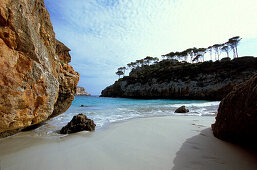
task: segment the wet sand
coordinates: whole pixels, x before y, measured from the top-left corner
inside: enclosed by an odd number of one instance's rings
[[[167,117],[160,117],[136,119],[130,120],[126,122],[116,123],[107,128],[93,132],[82,132],[64,137],[43,137],[31,136],[26,133],[3,139],[0,140],[0,170],[16,170],[18,169],[31,170],[35,169],[40,170],[50,169],[57,170],[85,169],[94,170],[106,169],[107,170],[126,170],[130,169],[147,170],[168,170],[172,169],[176,170],[191,169],[203,170],[230,169],[236,170],[239,169],[257,169],[257,154],[233,144],[222,141],[214,137],[210,128],[211,124],[215,121],[215,117],[185,116],[172,116]]]

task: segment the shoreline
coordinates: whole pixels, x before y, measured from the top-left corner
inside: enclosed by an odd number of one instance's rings
[[[52,138],[20,136],[15,136],[6,138],[0,140],[0,169],[40,169],[101,169],[197,169],[257,169],[257,154],[233,144],[222,141],[214,137],[210,128],[211,124],[215,122],[215,118],[211,116],[167,116],[163,117],[156,117],[133,119],[124,122],[112,123],[109,127],[93,132],[82,132],[59,138]]]
[[[91,133],[93,132],[85,131],[69,134],[60,134],[59,132],[61,128],[52,131],[48,131],[44,134],[39,133],[41,132],[37,132],[33,131],[45,125],[46,125],[47,121],[42,124],[36,125],[36,127],[35,128],[31,128],[28,130],[26,130],[26,128],[12,135],[2,138],[0,138],[0,142],[8,138],[14,138],[19,137],[17,138],[27,137],[47,139],[52,140],[64,138],[68,136],[77,135],[81,133]],[[96,126],[94,133],[100,131],[104,131],[108,129],[108,128],[112,128],[112,126],[122,124],[127,122],[132,121],[143,119],[159,118],[174,117],[211,117],[215,118],[216,116],[216,114],[203,115],[191,113],[189,112],[187,113],[174,113],[171,115],[153,115],[138,117],[134,117],[126,119],[110,122],[101,126]],[[68,123],[67,121],[66,125]]]

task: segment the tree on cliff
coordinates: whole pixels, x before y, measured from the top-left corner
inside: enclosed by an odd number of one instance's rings
[[[133,67],[132,63],[134,62],[132,62],[127,64],[128,68],[132,69]]]
[[[135,68],[137,65],[137,63],[136,62],[132,62],[126,65],[131,69]]]
[[[226,44],[223,44],[222,48],[221,46],[221,51],[226,52],[228,58],[229,56],[230,47],[225,43]]]
[[[119,77],[120,79],[120,76],[125,74],[125,70],[128,68],[124,67],[119,67],[117,72],[116,73]]]
[[[202,58],[203,62],[204,62],[204,56],[206,52],[206,48],[200,48],[197,50],[197,54],[198,58]]]
[[[196,47],[192,47],[194,48],[190,48],[186,50],[191,59],[191,63],[195,62],[192,60],[194,59],[196,55],[197,49]]]
[[[174,59],[181,60],[183,60],[184,56],[185,55],[181,52],[175,52],[174,55]]]
[[[124,75],[124,72],[120,71],[117,71],[116,73],[119,77],[119,79],[121,75]]]
[[[159,59],[158,57],[153,57],[153,61],[155,64],[158,63]]]
[[[212,51],[213,47],[211,46],[210,45],[207,49],[207,51],[208,51],[210,55],[210,59],[212,60]]]
[[[189,48],[181,52],[171,52],[161,56],[165,59],[172,60],[176,59],[179,60],[187,60],[188,56],[190,56],[191,60],[192,63],[199,60],[201,57],[204,62],[204,56],[207,51],[210,53],[211,61],[212,59],[212,55],[214,50],[216,60],[219,60],[221,51],[222,51],[226,52],[228,57],[229,57],[229,52],[232,48],[234,54],[234,58],[238,57],[238,54],[237,47],[241,39],[243,39],[238,36],[237,36],[230,38],[227,43],[221,44],[216,44],[207,48],[200,48],[192,47],[194,48]]]
[[[144,64],[145,63],[148,65],[150,65],[151,61],[152,63],[153,57],[148,56],[143,59],[144,60]]]
[[[185,50],[179,53],[181,54],[179,56],[182,58],[184,58],[184,61],[187,61],[188,56],[188,52],[189,51]]]
[[[220,53],[220,49],[222,46],[222,44],[216,44],[211,47],[214,49],[216,55],[215,56],[216,61],[218,57],[218,61],[219,59]]]
[[[171,52],[165,55],[162,55],[163,58],[167,58],[169,60],[179,59],[183,57],[184,57],[182,53],[180,52]]]
[[[135,62],[137,67],[139,67],[141,65],[141,61],[140,60],[136,60]]]
[[[139,59],[141,60],[136,60],[136,61],[138,64],[138,66],[144,66],[146,64],[144,59]]]
[[[239,37],[241,36],[236,36],[231,38],[230,38],[227,43],[231,48],[233,50],[234,58],[238,58],[238,52],[237,47],[239,43],[242,38]]]
[[[145,63],[148,65],[153,64],[151,63],[155,64],[158,63],[159,59],[158,57],[154,57],[146,56],[148,57],[144,58]]]
[[[117,70],[120,71],[122,71],[125,75],[125,71],[128,69],[125,67],[121,67]]]
[[[199,62],[199,58],[201,58],[201,55],[198,55],[194,57],[192,61],[192,63],[195,62]]]
[[[164,58],[170,59],[174,59],[176,56],[174,52],[171,52],[169,53],[161,56]]]

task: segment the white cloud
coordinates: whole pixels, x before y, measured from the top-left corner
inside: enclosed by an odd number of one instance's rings
[[[85,86],[92,94],[99,94],[102,89],[107,85],[112,83],[117,77],[115,74],[117,67],[125,65],[129,62],[142,58],[148,55],[153,56],[159,56],[175,50],[183,50],[189,47],[205,47],[217,43],[225,42],[229,38],[236,35],[241,35],[244,39],[241,44],[244,47],[242,51],[239,50],[241,55],[247,54],[251,51],[257,55],[256,49],[257,35],[257,0],[184,0],[111,0],[78,0],[74,1],[66,0],[45,0],[51,16],[57,38],[64,42],[72,51],[72,64],[81,75],[80,84]],[[247,39],[251,39],[251,43],[247,43]],[[249,45],[248,49],[244,43]]]

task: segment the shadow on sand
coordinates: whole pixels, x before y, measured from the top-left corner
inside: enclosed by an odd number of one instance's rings
[[[211,128],[201,130],[200,134],[186,140],[183,144],[179,151],[176,153],[176,157],[173,162],[174,166],[172,170],[205,170],[240,170],[244,169],[251,170],[257,169],[257,156],[256,152],[252,152],[251,150],[248,150],[237,145],[220,140],[214,137]]]

